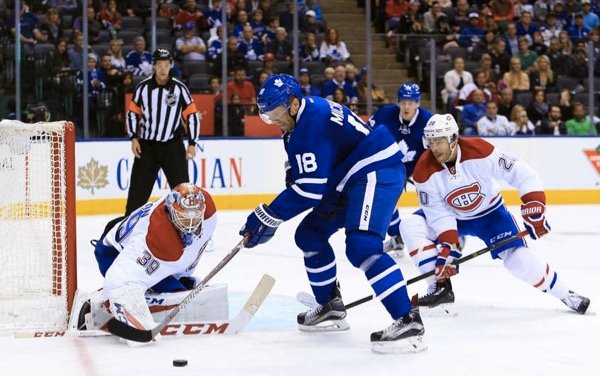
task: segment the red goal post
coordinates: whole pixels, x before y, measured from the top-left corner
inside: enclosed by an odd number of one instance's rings
[[[17,121],[3,120],[0,124],[0,332],[6,332],[30,329],[66,329],[69,313],[77,286],[76,250],[75,153],[75,133],[73,124],[65,121],[28,124]]]

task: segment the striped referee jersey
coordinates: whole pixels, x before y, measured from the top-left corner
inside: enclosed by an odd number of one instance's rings
[[[187,87],[179,79],[171,77],[166,85],[160,87],[156,82],[153,75],[138,84],[128,108],[126,119],[127,125],[127,131],[130,138],[138,137],[144,140],[165,142],[173,138],[178,132],[183,120],[187,125],[190,145],[195,144],[198,140],[200,132],[200,118],[195,104]]]

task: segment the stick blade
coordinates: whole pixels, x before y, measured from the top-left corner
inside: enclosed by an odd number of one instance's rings
[[[118,320],[115,318],[111,318],[107,324],[107,328],[110,333],[124,339],[130,340],[136,342],[140,342],[145,343],[149,342],[153,339],[153,335],[151,330],[144,330],[138,329]]]
[[[275,282],[274,278],[267,274],[264,274],[253,292],[241,311],[231,320],[227,332],[229,334],[237,334],[243,329],[254,316],[270,292]]]

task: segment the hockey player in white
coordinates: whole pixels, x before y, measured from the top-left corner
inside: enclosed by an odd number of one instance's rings
[[[521,213],[524,224],[530,236],[536,240],[550,232],[550,227],[545,217],[545,194],[540,180],[533,170],[521,160],[498,150],[485,140],[477,138],[461,138],[456,120],[449,114],[437,114],[432,116],[425,128],[424,142],[430,147],[419,159],[413,176],[422,210],[404,219],[401,223],[401,234],[413,260],[422,273],[435,270],[435,279],[429,280],[429,294],[418,300],[421,306],[433,307],[455,301],[449,278],[459,271],[451,262],[460,256],[457,246],[459,235],[477,236],[489,246],[500,240],[517,234],[519,230],[516,222],[505,206],[497,180],[502,180],[518,189],[522,200]],[[566,306],[584,315],[591,300],[570,290],[554,269],[550,265],[539,260],[527,247],[523,238],[491,251],[492,258],[503,260],[504,267],[521,280],[561,300]]]
[[[123,219],[109,224],[104,234],[96,243],[95,254],[101,274],[105,277],[100,296],[97,300],[102,305],[107,299],[110,306],[110,313],[118,319],[140,329],[150,329],[156,325],[147,303],[148,297],[155,297],[154,301],[165,301],[173,307],[188,295],[187,291],[195,286],[196,280],[192,275],[206,246],[216,227],[217,222],[216,207],[209,193],[190,183],[182,183],[175,187],[172,191],[154,202],[146,204]],[[92,314],[96,314],[96,305],[92,302]],[[226,303],[224,316],[216,319],[227,319]],[[102,322],[96,322],[93,326],[101,326]],[[89,327],[90,321],[88,316],[86,323]]]

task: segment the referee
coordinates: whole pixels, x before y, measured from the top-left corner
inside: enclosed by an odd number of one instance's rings
[[[195,144],[198,140],[200,131],[200,118],[188,88],[178,79],[169,75],[173,64],[172,54],[167,50],[158,48],[152,55],[154,74],[137,85],[126,115],[127,131],[130,138],[132,151],[135,157],[132,170],[125,215],[129,214],[146,203],[150,197],[159,169],[163,169],[170,187],[189,181],[188,168],[188,160],[194,158],[196,154]],[[183,142],[183,135],[187,124],[188,143],[187,152]]]

